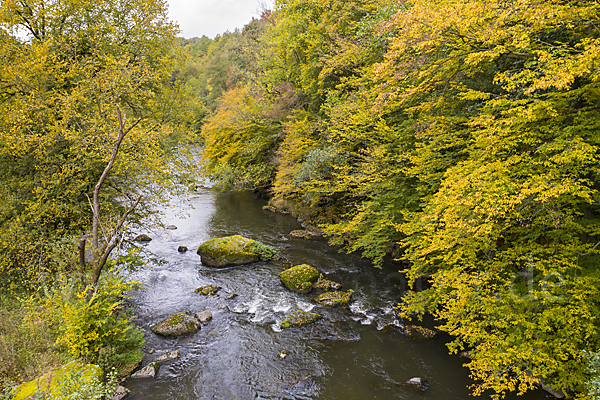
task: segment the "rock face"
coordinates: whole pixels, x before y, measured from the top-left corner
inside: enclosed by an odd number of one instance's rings
[[[153,332],[159,335],[169,337],[174,337],[197,332],[201,326],[198,320],[184,313],[183,313],[173,315],[158,323],[152,328]]]
[[[315,285],[314,287],[318,289],[320,289],[330,291],[338,290],[342,288],[342,285],[336,282],[324,279],[319,279]]]
[[[152,238],[145,234],[139,234],[134,240],[134,241],[141,242],[148,242],[152,240]]]
[[[221,288],[220,286],[216,285],[206,285],[195,289],[196,292],[206,296],[216,294]]]
[[[206,311],[199,312],[195,314],[195,318],[200,322],[203,324],[207,324],[212,318],[212,314],[210,310],[204,310]]]
[[[297,293],[307,293],[311,291],[313,286],[313,282],[317,280],[319,276],[319,272],[314,268],[307,264],[303,264],[291,268],[284,271],[279,274],[282,283],[289,289]]]
[[[30,399],[37,394],[46,398],[47,394],[59,397],[72,394],[73,389],[87,383],[101,383],[102,372],[101,368],[95,365],[86,364],[79,360],[75,360],[56,370],[51,371],[32,381],[20,385],[14,388],[11,393],[13,400],[19,400]]]
[[[271,247],[239,235],[235,235],[227,237],[210,239],[199,246],[197,252],[201,257],[202,263],[208,266],[217,267],[223,267],[239,265],[255,262],[260,260],[269,261],[277,257],[276,251]]]
[[[322,315],[314,313],[307,312],[300,310],[298,310],[288,316],[281,324],[281,328],[285,328],[305,325],[313,323],[322,318]]]
[[[152,362],[140,370],[131,375],[131,378],[154,378],[159,370],[160,366],[157,362]]]
[[[420,326],[412,325],[407,325],[405,328],[405,333],[409,336],[417,338],[428,339],[432,339],[437,336],[437,332],[431,329],[425,328]]]
[[[333,291],[335,292],[329,292],[323,293],[318,296],[317,300],[320,304],[330,306],[343,305],[347,305],[351,297],[351,293],[349,292]]]

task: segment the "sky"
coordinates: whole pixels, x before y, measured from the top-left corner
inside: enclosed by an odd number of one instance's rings
[[[226,31],[233,31],[237,28],[241,28],[246,24],[251,21],[252,17],[258,18],[260,15],[260,10],[266,7],[267,9],[272,8],[273,0],[167,0],[170,19],[177,22],[181,30],[181,36],[186,38],[199,37],[205,35],[211,38]]]

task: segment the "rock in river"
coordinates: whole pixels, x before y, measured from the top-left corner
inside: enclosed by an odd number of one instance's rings
[[[182,252],[181,253],[189,251],[187,250],[189,249],[185,246],[179,246],[178,248],[178,252]]]
[[[220,286],[216,285],[207,285],[195,289],[196,292],[206,296],[211,295],[215,295],[221,288]]]
[[[407,325],[405,328],[405,333],[409,336],[416,338],[427,339],[432,339],[437,336],[437,332],[431,329],[425,328],[420,326],[412,325]]]
[[[284,271],[279,274],[282,283],[289,289],[297,293],[307,293],[311,291],[313,286],[313,282],[317,280],[319,276],[319,272],[314,268],[307,264],[303,264],[291,268]]]
[[[141,242],[148,242],[152,240],[152,238],[145,234],[139,234],[134,240],[134,241]]]
[[[131,375],[131,378],[154,378],[159,370],[160,366],[157,362],[152,362],[140,370]]]
[[[326,279],[319,279],[315,285],[314,287],[318,289],[326,290],[331,291],[338,290],[342,288],[342,285],[336,282],[331,281]]]
[[[342,305],[347,305],[351,297],[351,292],[333,291],[335,292],[329,292],[323,293],[318,296],[317,301],[321,304],[329,306]]]
[[[195,314],[195,318],[200,322],[203,324],[207,324],[212,318],[212,312],[209,310],[204,310],[206,311],[199,312]]]
[[[170,336],[174,337],[197,332],[201,326],[200,322],[195,318],[183,313],[173,315],[158,323],[152,328],[152,331],[157,334],[163,336]]]
[[[296,326],[300,326],[313,323],[322,318],[322,315],[314,313],[302,311],[303,310],[298,310],[291,314],[281,323],[281,327],[284,328],[292,327]]]
[[[269,261],[277,258],[277,254],[274,248],[248,238],[238,235],[211,239],[199,246],[197,252],[201,257],[202,263],[208,266],[217,267],[222,267],[246,264],[261,260],[265,261]]]

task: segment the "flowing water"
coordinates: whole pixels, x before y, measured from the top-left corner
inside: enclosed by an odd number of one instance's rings
[[[434,340],[420,340],[407,337],[396,327],[401,324],[391,307],[398,302],[405,284],[397,265],[387,265],[382,270],[373,268],[367,259],[341,253],[323,240],[290,239],[289,232],[302,227],[292,217],[262,210],[263,201],[254,199],[250,192],[218,193],[203,188],[190,199],[193,208],[176,205],[165,210],[164,223],[177,225],[178,229],[150,232],[154,240],[146,247],[165,262],[139,271],[134,278],[144,282],[145,288],[135,293],[131,302],[138,317],[137,321],[146,333],[145,350],[155,349],[154,354],[145,356],[144,364],[163,352],[179,349],[182,357],[162,365],[156,378],[130,379],[124,384],[133,391],[131,398],[148,400],[237,399],[345,399],[468,399],[468,385],[473,384],[462,364],[468,360],[448,354],[444,343],[449,338],[442,335]],[[262,262],[219,270],[204,266],[195,251],[202,242],[211,238],[239,234],[275,247],[283,259],[269,264]],[[329,279],[341,283],[344,290],[353,289],[354,293],[349,307],[331,308],[315,305],[315,294],[294,294],[282,286],[277,274],[290,266],[303,263],[313,265]],[[211,309],[214,318],[196,334],[173,339],[160,338],[149,330],[153,325],[172,314],[188,311],[193,313]],[[323,319],[310,326],[280,330],[279,325],[286,316],[297,309],[323,314]],[[215,283],[222,288],[215,297],[205,297],[195,292],[194,288]],[[414,377],[420,377],[429,381],[429,388],[424,392],[403,383]],[[543,399],[543,392],[536,391],[518,399]],[[291,355],[281,360],[277,354],[284,349]],[[181,244],[191,249],[184,254],[177,251]],[[239,295],[231,300],[224,299],[233,292]]]

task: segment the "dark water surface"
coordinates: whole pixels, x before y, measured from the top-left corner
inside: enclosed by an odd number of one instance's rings
[[[408,338],[395,326],[400,324],[391,307],[399,300],[404,284],[397,266],[389,265],[380,270],[372,267],[370,262],[357,256],[340,253],[322,240],[290,239],[288,232],[302,227],[292,217],[261,210],[264,202],[255,200],[249,192],[219,193],[204,189],[191,198],[193,209],[175,205],[165,211],[164,223],[177,225],[178,230],[150,232],[153,239],[147,248],[167,263],[138,271],[136,279],[144,282],[145,288],[135,293],[132,302],[140,324],[146,333],[146,350],[155,349],[155,353],[145,357],[144,365],[165,351],[180,349],[182,358],[162,365],[155,379],[130,379],[124,384],[133,391],[132,400],[248,399],[318,399],[322,400],[383,399],[466,399],[470,397],[467,386],[473,383],[462,364],[467,360],[447,354],[443,336],[431,341]],[[282,256],[282,261],[218,269],[203,266],[195,250],[205,239],[240,234],[275,247]],[[302,263],[313,265],[328,278],[344,285],[343,290],[354,289],[350,308],[328,308],[314,304],[315,294],[301,295],[290,292],[281,285],[277,274],[287,268]],[[210,309],[214,318],[196,334],[174,339],[161,338],[150,331],[153,325],[172,314],[187,311],[194,313]],[[321,313],[325,318],[310,326],[282,330],[277,327],[287,315],[298,309]],[[402,383],[414,377],[422,377],[430,382],[429,390],[421,392]],[[222,287],[217,296],[206,297],[194,292],[196,287],[215,283]],[[543,399],[543,392],[538,391],[522,396],[507,396],[508,399]],[[276,356],[283,349],[292,354],[283,361]],[[191,249],[186,253],[178,253],[177,249],[181,244]],[[239,294],[234,300],[224,300],[231,292]]]

